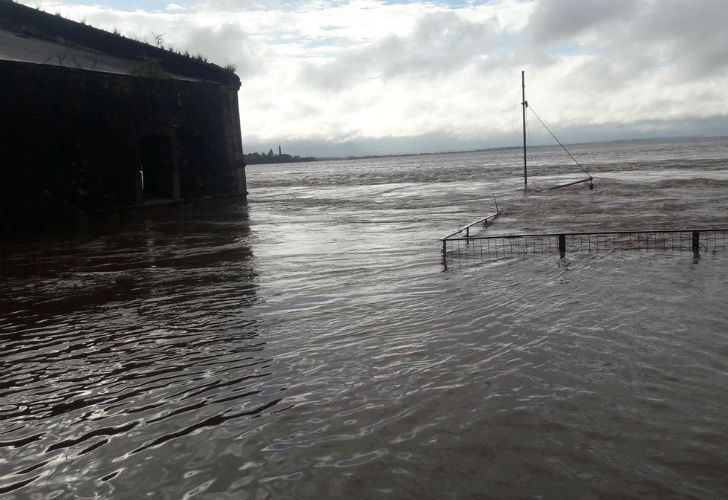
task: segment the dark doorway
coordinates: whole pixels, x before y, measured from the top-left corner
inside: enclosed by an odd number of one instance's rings
[[[141,138],[141,169],[143,173],[143,200],[164,199],[174,199],[178,197],[175,186],[176,168],[174,157],[172,136],[167,135],[150,135]]]

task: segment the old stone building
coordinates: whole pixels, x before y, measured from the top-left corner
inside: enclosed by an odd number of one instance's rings
[[[6,223],[27,218],[144,205],[235,194],[245,196],[246,188],[237,95],[241,82],[234,72],[195,58],[127,38],[4,0],[0,0],[0,222]]]

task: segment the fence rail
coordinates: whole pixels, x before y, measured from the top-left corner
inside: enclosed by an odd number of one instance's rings
[[[500,212],[495,212],[475,221],[468,224],[460,228],[451,234],[445,237],[443,241],[450,239],[459,234],[465,231],[466,235],[465,236],[466,239],[470,238],[470,228],[482,224],[484,228],[487,227],[488,221],[494,220],[500,216]]]
[[[477,258],[489,258],[514,254],[558,254],[563,258],[567,253],[635,250],[667,253],[690,252],[698,258],[702,252],[715,252],[728,250],[728,229],[692,229],[690,230],[656,230],[632,231],[551,233],[545,234],[523,234],[470,237],[449,237],[442,239],[442,251],[444,259]]]

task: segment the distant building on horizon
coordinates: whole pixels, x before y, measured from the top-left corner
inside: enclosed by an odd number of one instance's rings
[[[127,38],[6,0],[0,0],[0,131],[0,223],[32,217],[174,202],[205,197],[247,194],[237,92],[242,83],[232,69],[211,64],[199,56],[193,57]]]
[[[293,156],[289,154],[282,154],[282,148],[279,144],[278,149],[278,155],[274,154],[273,147],[269,149],[268,153],[257,153],[259,152],[248,153],[244,155],[245,163],[249,165],[260,164],[285,163],[292,163],[318,161],[316,157],[301,157],[297,155]]]

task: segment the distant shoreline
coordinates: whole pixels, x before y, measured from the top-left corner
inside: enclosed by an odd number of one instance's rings
[[[318,161],[319,159],[312,157],[304,157],[288,155],[289,154],[268,155],[256,153],[244,154],[244,161],[246,165],[265,164],[311,162]]]
[[[471,153],[479,153],[491,151],[515,149],[522,149],[521,144],[511,146],[504,146],[480,148],[476,149],[432,152],[410,153],[382,154],[336,156],[316,157],[302,157],[287,155],[261,155],[257,153],[250,155],[245,155],[245,162],[250,165],[259,164],[289,163],[327,161],[343,161],[373,159],[392,158]],[[567,146],[579,146],[597,144],[629,143],[649,141],[670,141],[712,139],[723,137],[728,137],[728,135],[716,135],[714,136],[684,136],[619,139],[570,143],[566,143]],[[538,148],[559,147],[555,144],[531,144],[528,148]],[[248,157],[256,155],[263,161],[249,161]]]
[[[357,156],[356,155],[323,157],[317,157],[315,161],[334,161],[385,158],[394,158],[420,156],[453,154],[468,153],[477,153],[490,151],[514,149],[522,149],[522,145],[514,145],[512,146],[503,146],[480,148],[468,150],[441,151],[435,152],[409,153],[385,154],[377,154]],[[591,141],[583,142],[565,143],[566,146],[579,146],[597,144],[632,143],[636,142],[657,141],[672,141],[689,140],[714,139],[724,137],[728,137],[728,135],[713,135],[711,136],[681,136],[616,139],[600,141]],[[528,148],[539,148],[558,147],[558,144],[531,144]]]

